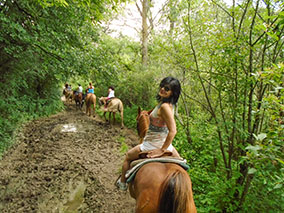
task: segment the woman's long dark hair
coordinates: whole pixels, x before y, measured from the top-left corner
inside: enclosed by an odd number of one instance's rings
[[[172,95],[168,98],[162,98],[159,94],[156,97],[156,98],[158,101],[162,101],[164,103],[170,103],[174,105],[177,103],[181,92],[181,88],[179,80],[175,78],[171,77],[165,77],[161,82],[159,86],[159,90],[161,87],[168,86],[169,86],[172,92]]]

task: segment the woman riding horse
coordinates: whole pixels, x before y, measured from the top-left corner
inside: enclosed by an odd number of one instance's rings
[[[63,95],[65,96],[65,100],[68,102],[69,100],[71,103],[72,99],[72,94],[73,96],[72,91],[70,88],[72,87],[70,87],[71,85],[70,86],[67,82],[65,85],[65,88],[63,90]]]
[[[88,88],[86,90],[86,95],[85,100],[86,98],[86,115],[87,113],[90,117],[91,115],[91,109],[93,105],[93,117],[95,117],[95,113],[96,101],[96,97],[94,93],[94,87],[92,83],[93,82],[90,82]]]
[[[136,213],[165,213],[196,213],[196,207],[193,199],[192,184],[189,176],[183,167],[177,164],[177,157],[180,161],[179,155],[171,143],[176,133],[176,126],[174,118],[174,107],[178,100],[181,90],[179,81],[171,77],[166,77],[160,84],[160,90],[157,96],[159,103],[152,111],[143,113],[139,111],[137,118],[137,125],[139,136],[144,139],[142,143],[131,149],[126,155],[122,170],[122,175],[116,184],[122,190],[127,190],[126,179],[125,175],[130,166],[130,162],[138,159],[142,151],[148,151],[145,156],[152,159],[147,159],[148,163],[143,162],[143,166],[136,172],[134,180],[128,179],[129,185],[129,190],[132,197],[136,199]],[[162,158],[159,160],[164,160],[164,164],[153,158],[168,154],[171,152],[174,159],[168,159]],[[146,136],[144,137],[144,130],[146,130]]]
[[[75,102],[76,108],[77,110],[77,108],[82,109],[83,103],[83,89],[81,85],[82,84],[78,84],[78,86],[77,90],[73,91],[73,98]]]
[[[180,82],[176,79],[171,77],[167,77],[162,80],[160,84],[160,88],[159,92],[157,96],[158,104],[150,114],[150,125],[146,135],[142,144],[140,144],[129,150],[126,155],[123,165],[121,179],[117,182],[118,187],[122,190],[127,190],[126,180],[125,176],[126,172],[130,167],[130,163],[134,160],[138,159],[141,151],[150,151],[147,155],[148,158],[152,158],[162,156],[167,150],[171,152],[173,156],[178,157],[180,156],[174,147],[173,148],[172,142],[176,134],[176,124],[174,118],[174,107],[178,100],[181,90]]]

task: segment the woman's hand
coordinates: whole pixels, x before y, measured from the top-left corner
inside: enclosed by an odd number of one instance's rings
[[[147,155],[147,158],[152,158],[161,157],[164,153],[165,151],[161,149],[154,149],[156,150],[149,151]]]

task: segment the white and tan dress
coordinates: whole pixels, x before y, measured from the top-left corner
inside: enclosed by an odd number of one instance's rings
[[[154,108],[150,115],[150,125],[142,144],[140,146],[140,150],[143,151],[148,151],[156,149],[160,149],[163,145],[165,141],[169,131],[167,127],[165,122],[160,118],[158,116],[158,110],[161,106],[161,103]],[[173,147],[171,143],[167,149],[167,150],[173,152]],[[174,110],[173,108],[173,112],[174,114]]]

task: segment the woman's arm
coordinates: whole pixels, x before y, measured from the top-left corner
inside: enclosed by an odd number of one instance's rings
[[[176,123],[174,119],[174,115],[173,110],[171,105],[167,103],[165,103],[161,105],[160,111],[160,115],[165,122],[169,131],[165,141],[164,144],[161,149],[164,151],[165,151],[172,142],[177,132],[176,129]]]

